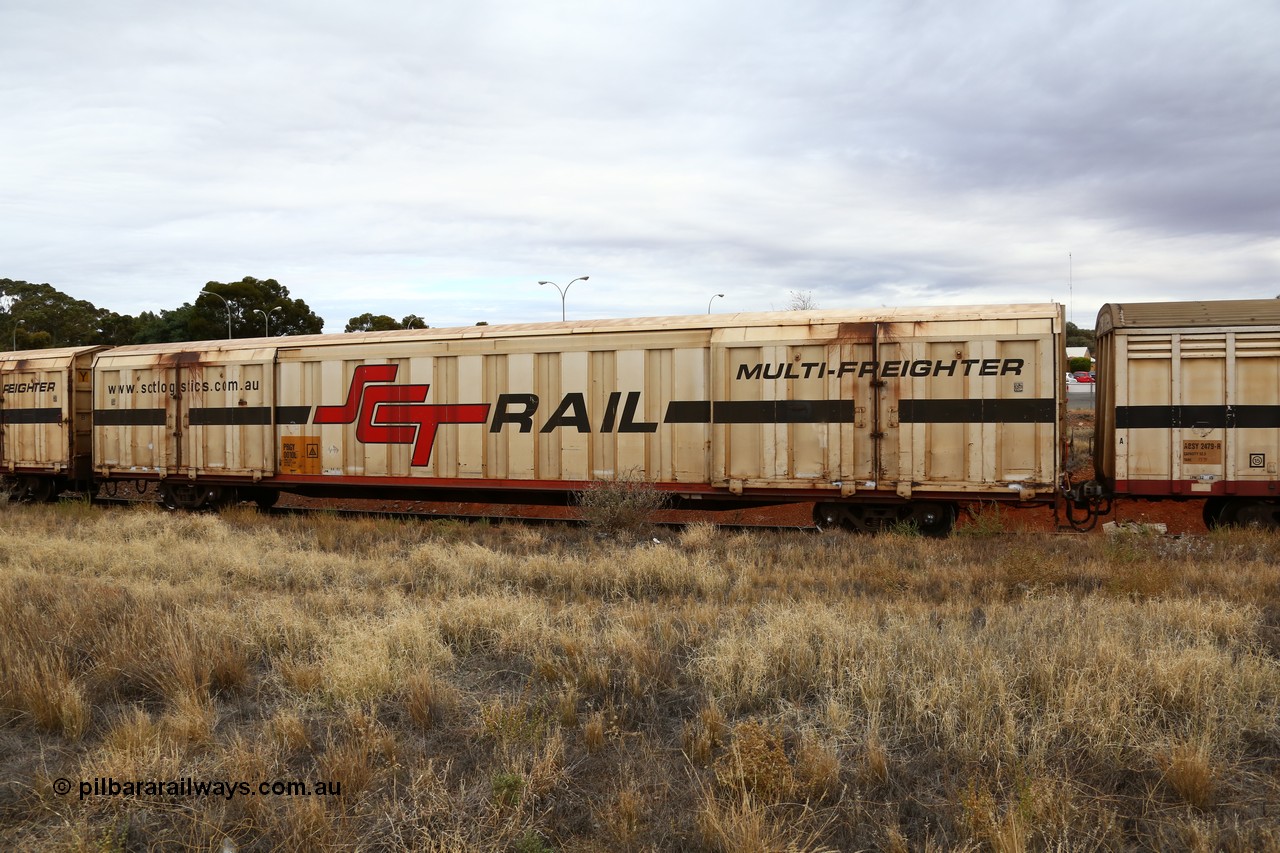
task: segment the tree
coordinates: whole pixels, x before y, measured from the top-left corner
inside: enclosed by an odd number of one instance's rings
[[[814,296],[812,291],[789,291],[789,301],[786,310],[793,311],[800,311],[817,310],[819,306]]]
[[[403,324],[398,322],[388,315],[375,315],[371,313],[365,313],[356,317],[350,318],[343,330],[347,333],[396,330],[406,328]]]
[[[1069,321],[1066,324],[1065,346],[1071,347],[1086,346],[1092,351],[1096,341],[1095,330],[1081,329],[1074,323]]]
[[[158,314],[148,311],[143,312],[137,317],[132,343],[160,343],[192,340],[189,333],[192,323],[192,316],[195,310],[190,304],[185,304],[177,309],[165,309]]]
[[[76,300],[47,284],[37,284],[0,278],[0,334],[11,339],[16,335],[20,348],[44,348],[73,346],[98,343],[102,340],[101,323],[110,313],[85,300]]]
[[[224,283],[209,281],[201,291],[217,296],[198,296],[194,305],[183,305],[178,311],[189,308],[192,312],[188,320],[187,336],[175,340],[206,340],[226,337],[228,304],[230,306],[232,337],[261,337],[266,323],[259,311],[269,314],[269,331],[271,336],[318,334],[323,330],[323,319],[316,315],[302,299],[290,299],[288,288],[273,279],[261,280],[246,276],[240,282]],[[226,303],[215,297],[222,296]]]
[[[123,315],[110,311],[103,311],[100,317],[97,343],[115,346],[131,344],[135,342],[139,326],[138,318],[128,315]]]

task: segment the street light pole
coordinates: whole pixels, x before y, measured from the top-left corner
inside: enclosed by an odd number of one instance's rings
[[[264,337],[269,337],[269,315],[277,311],[281,310],[283,306],[277,306],[268,312],[264,312],[262,309],[253,309],[257,313],[262,314],[264,321]]]
[[[566,319],[565,299],[568,291],[572,284],[580,280],[584,281],[589,280],[589,276],[582,276],[572,280],[562,289],[559,285],[554,282],[548,281],[540,281],[538,284],[543,285],[551,284],[560,292],[562,300],[562,322]]]
[[[204,290],[203,293],[215,296],[223,301],[226,307],[227,317],[228,339],[232,339],[232,318],[229,300],[217,293],[212,291]]]
[[[15,322],[13,329],[13,343],[12,350],[16,352],[16,334],[18,326],[25,324],[25,319],[20,319]]]
[[[711,305],[715,298],[722,298],[726,295],[723,293],[714,294],[708,301],[707,312],[709,315],[711,312]]]

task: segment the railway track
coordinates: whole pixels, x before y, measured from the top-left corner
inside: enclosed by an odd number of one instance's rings
[[[247,501],[244,506],[253,508],[259,513],[270,516],[308,515],[322,513],[351,518],[373,518],[410,521],[445,520],[473,523],[514,522],[537,525],[559,524],[586,525],[586,520],[568,515],[554,517],[527,515],[508,512],[453,512],[430,509],[411,510],[382,507],[353,507],[344,502],[307,505],[278,505],[265,510]],[[706,513],[688,512],[689,517],[660,519],[649,522],[657,527],[678,528],[699,521],[708,521],[723,529],[745,530],[754,529],[803,530],[818,532],[822,529],[811,523],[770,523],[710,520],[705,518]],[[150,496],[99,496],[92,498],[91,504],[117,508],[158,503]],[[85,501],[84,495],[68,494],[58,499],[63,502]],[[681,510],[667,510],[666,513],[679,514]]]

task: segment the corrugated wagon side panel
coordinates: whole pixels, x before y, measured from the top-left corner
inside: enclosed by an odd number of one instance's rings
[[[781,425],[779,439],[784,437],[789,454],[778,461],[783,463],[777,473],[783,478],[827,482],[837,478],[831,452],[832,446],[839,447],[840,424],[816,419],[808,422],[800,422]],[[793,365],[799,360],[800,369],[796,371],[800,378],[788,381],[788,399],[809,400],[825,400],[826,384],[819,370],[813,366],[826,363],[828,356],[828,347],[825,343],[791,347],[790,360]]]
[[[962,482],[968,479],[971,468],[968,452],[971,424],[960,422],[931,422],[923,425],[924,429],[916,430],[916,442],[912,450],[917,462],[913,469],[913,478],[919,481]],[[925,396],[931,399],[965,399],[968,395],[967,387],[968,381],[961,371],[953,370],[928,377],[924,380]],[[954,340],[935,341],[925,341],[921,357],[931,362],[948,364],[963,356],[965,342]]]
[[[460,477],[460,451],[458,426],[445,423],[438,428],[435,438],[435,448],[426,470],[429,476],[447,478]],[[437,355],[430,359],[431,399],[440,404],[459,404],[458,360],[457,356]],[[479,433],[472,427],[470,431],[479,439]],[[475,455],[480,456],[482,452],[477,444]]]
[[[614,435],[616,450],[614,469],[619,475],[645,477],[649,470],[648,448],[650,435],[640,424],[646,423],[644,394],[646,375],[646,354],[644,350],[634,349],[621,349],[616,353],[617,389],[621,394],[619,418]],[[629,398],[637,401],[635,408],[630,408],[628,397],[634,393],[640,396]],[[629,410],[635,414],[629,421],[626,417]]]
[[[996,461],[995,479],[1003,481],[1053,481],[1052,463],[1044,457],[1045,449],[1053,450],[1052,422],[1011,420],[999,423],[999,455]],[[999,355],[1004,365],[1015,359],[1024,363],[1020,373],[999,377],[996,399],[1016,401],[1053,398],[1056,379],[1051,353],[1045,352],[1040,338],[1002,342]]]
[[[483,426],[448,426],[450,433],[456,436],[457,450],[457,476],[465,478],[482,478],[494,476],[490,471],[486,454],[488,447],[487,432]],[[452,360],[448,381],[456,394],[458,402],[493,402],[486,397],[473,397],[476,391],[483,388],[483,357],[478,355],[458,356]]]
[[[685,483],[706,483],[710,477],[710,424],[706,422],[696,423],[674,423],[669,426],[672,445],[672,480]],[[671,399],[675,401],[702,401],[710,399],[709,377],[710,373],[709,349],[705,347],[686,347],[674,349],[671,367]]]
[[[604,413],[610,408],[610,400],[619,387],[616,353],[610,350],[594,350],[589,353],[591,390],[588,398],[590,411]],[[590,479],[609,479],[616,476],[619,472],[615,437],[612,432],[601,428],[592,433]]]
[[[944,320],[918,325],[915,339],[897,355],[907,361],[900,369],[909,374],[894,385],[900,395],[902,470],[903,480],[909,473],[912,489],[969,491],[1031,488],[1040,492],[1052,488],[1057,476],[1056,438],[1060,427],[1061,409],[1058,391],[1059,341],[1052,316],[1035,320],[962,322]]]
[[[1123,493],[1198,496],[1244,494],[1267,495],[1274,493],[1280,452],[1280,334],[1275,328],[1209,328],[1203,324],[1185,329],[1117,327],[1101,340],[1104,415],[1099,418],[1099,477]],[[1108,403],[1114,397],[1114,414]]]
[[[1162,426],[1146,427],[1143,416],[1157,417],[1164,412],[1171,412],[1174,404],[1173,391],[1174,337],[1166,334],[1155,336],[1128,336],[1120,405],[1125,406],[1123,423],[1118,420],[1117,439],[1117,452],[1120,459],[1118,477],[1123,480],[1147,480],[1166,481],[1171,478],[1172,442],[1171,424],[1167,422]]]
[[[766,451],[772,449],[765,440],[766,424],[746,422],[724,422],[721,418],[713,428],[719,484],[731,479],[764,478],[773,471],[772,455],[766,456]],[[717,358],[721,381],[715,399],[738,404],[745,410],[753,403],[765,401],[767,388],[764,382],[743,382],[736,379],[735,370],[738,365],[755,365],[769,363],[776,347],[731,346],[724,348]]]
[[[1226,478],[1253,483],[1273,483],[1280,469],[1280,331],[1257,331],[1235,333],[1234,360],[1235,372],[1232,405],[1238,405],[1243,416],[1238,420],[1234,435],[1229,435]]]
[[[96,470],[116,476],[150,476],[176,474],[182,455],[182,444],[176,438],[180,414],[174,390],[177,384],[177,369],[170,365],[158,364],[152,356],[100,358],[95,367],[94,412],[95,431],[94,466]]]
[[[183,366],[179,369],[179,385],[183,411],[184,455],[182,467],[201,476],[252,478],[271,475],[275,469],[275,444],[273,422],[275,407],[275,370],[272,352],[240,351],[229,353],[209,353],[207,361]]]
[[[29,359],[6,363],[0,377],[3,387],[3,434],[4,462],[6,469],[36,469],[44,471],[63,471],[71,465],[71,434],[68,427],[75,392],[68,387],[71,380],[71,357],[63,359]]]

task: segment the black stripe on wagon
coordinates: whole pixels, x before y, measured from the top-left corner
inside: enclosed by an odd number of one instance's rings
[[[166,410],[162,408],[156,409],[95,409],[93,414],[95,426],[164,426],[166,422]]]
[[[275,411],[276,424],[297,425],[304,425],[310,422],[312,406],[302,405],[300,406],[278,406]]]
[[[1121,429],[1170,429],[1199,427],[1208,429],[1261,428],[1280,428],[1280,406],[1271,405],[1199,406],[1145,405],[1141,406],[1121,406],[1116,408],[1116,426]]]
[[[675,424],[706,424],[711,422],[711,401],[669,401],[664,419],[664,423]]]
[[[0,412],[0,423],[15,424],[26,424],[59,423],[63,420],[63,414],[61,409],[57,407],[22,409],[7,409]]]
[[[779,401],[715,401],[712,405],[713,422],[730,424],[775,423],[850,423],[856,421],[855,403],[849,400],[783,400]]]
[[[712,423],[737,424],[811,423],[835,423],[856,422],[855,402],[846,400],[722,401],[695,401],[669,401],[664,420],[667,424],[703,424]]]
[[[243,407],[221,407],[193,408],[189,409],[188,422],[193,426],[272,425],[272,408],[265,406]]]
[[[900,423],[1052,423],[1056,418],[1056,401],[1051,398],[1009,399],[977,399],[933,399],[923,400],[901,399],[898,404],[898,418]]]

